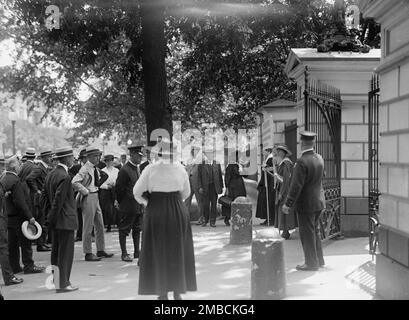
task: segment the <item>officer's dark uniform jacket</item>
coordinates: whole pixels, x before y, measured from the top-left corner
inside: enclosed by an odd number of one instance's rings
[[[289,192],[287,197],[286,204],[290,208],[296,205],[297,211],[305,213],[311,213],[323,210],[324,209],[324,205],[322,197],[322,179],[324,172],[324,159],[312,150],[304,153],[297,161],[294,167],[292,180]]]
[[[139,177],[138,168],[132,164],[128,161],[120,170],[116,181],[115,190],[117,200],[119,204],[119,210],[125,212],[134,212],[139,215],[141,209],[141,205],[135,200],[133,193],[133,188],[137,181]]]
[[[14,173],[7,171],[0,181],[2,185],[5,192],[11,191],[5,201],[5,207],[8,219],[8,227],[16,228],[21,226],[24,221],[33,218],[32,214],[27,204],[26,199],[24,188],[22,183],[19,177]]]
[[[50,205],[50,209],[48,215],[48,220],[51,226],[56,229],[67,230],[76,230],[78,227],[78,223],[76,202],[74,196],[74,191],[72,187],[70,176],[62,166],[57,165],[55,169],[48,174],[45,181],[45,192]]]

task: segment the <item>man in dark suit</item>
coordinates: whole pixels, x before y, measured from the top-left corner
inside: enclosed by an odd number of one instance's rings
[[[296,267],[297,270],[306,271],[316,271],[325,264],[324,261],[319,226],[319,221],[320,215],[324,208],[325,201],[322,197],[323,193],[322,181],[324,170],[324,161],[321,156],[314,151],[316,134],[312,132],[303,132],[301,135],[301,145],[302,155],[297,161],[294,167],[293,176],[289,191],[284,205],[282,209],[284,214],[289,214],[289,209],[295,206],[297,211],[299,224],[299,231],[305,258],[305,263]]]
[[[44,268],[35,266],[32,255],[31,241],[26,238],[23,234],[21,228],[22,223],[27,220],[32,224],[34,224],[35,220],[27,204],[27,200],[23,185],[20,179],[17,175],[20,169],[20,164],[16,155],[6,160],[6,172],[0,181],[5,192],[10,194],[6,197],[5,206],[8,219],[7,223],[8,231],[9,255],[9,260],[13,273],[18,273],[24,270],[24,274],[36,273],[40,273],[44,271]],[[24,269],[21,268],[20,263],[20,247]]]
[[[78,287],[72,286],[70,280],[70,276],[73,262],[74,250],[74,231],[78,228],[78,223],[75,199],[68,168],[72,166],[73,160],[73,152],[71,147],[64,147],[56,150],[55,157],[59,162],[55,169],[47,176],[45,183],[46,195],[50,205],[50,210],[48,216],[49,225],[53,233],[53,240],[51,256],[51,264],[58,267],[59,278],[54,282],[57,293],[69,292],[78,290]],[[53,275],[56,276],[55,270]]]
[[[37,251],[41,252],[44,251],[51,251],[51,248],[48,247],[46,243],[47,229],[45,224],[46,216],[45,208],[43,208],[40,202],[42,191],[44,187],[44,183],[47,173],[51,171],[51,163],[52,151],[48,150],[45,150],[40,153],[40,159],[29,175],[27,176],[26,181],[31,193],[31,196],[34,201],[33,205],[34,209],[33,215],[41,226],[43,231],[42,235],[37,241]]]
[[[142,207],[135,199],[133,193],[133,188],[140,175],[139,165],[143,155],[142,149],[144,147],[142,143],[137,143],[128,147],[130,154],[130,158],[119,172],[115,187],[116,196],[119,207],[119,240],[122,253],[121,256],[122,260],[126,262],[131,262],[133,259],[128,255],[126,247],[126,239],[132,228],[132,235],[134,247],[134,259],[139,258],[139,249],[142,214]]]
[[[79,162],[78,164],[74,165],[70,168],[69,167],[69,172],[71,179],[78,173],[81,168],[87,161],[86,153],[86,149],[82,149],[79,154],[78,158]],[[82,241],[82,231],[83,227],[82,210],[80,204],[77,203],[77,209],[78,225],[78,229],[77,229],[75,241]],[[75,192],[74,197],[76,197],[77,193],[76,194]]]
[[[8,242],[7,237],[8,239],[7,232],[7,220],[6,213],[4,208],[5,200],[5,194],[2,186],[0,182],[0,265],[4,282],[6,286],[8,286],[22,283],[23,279],[16,277],[13,272],[9,262]],[[1,176],[1,170],[0,173]]]
[[[221,170],[221,165],[214,160],[214,152],[205,152],[205,156],[202,163],[198,165],[198,180],[199,192],[202,197],[201,201],[202,205],[202,213],[204,217],[203,227],[207,225],[210,221],[210,227],[216,227],[217,205],[218,195],[223,192],[223,180]]]
[[[34,162],[35,157],[36,157],[34,148],[27,148],[26,152],[24,156],[27,159],[23,164],[18,175],[22,181],[26,196],[29,209],[31,212],[33,216],[34,214],[34,199],[32,194],[31,193],[26,180],[27,178],[34,169],[36,166]]]

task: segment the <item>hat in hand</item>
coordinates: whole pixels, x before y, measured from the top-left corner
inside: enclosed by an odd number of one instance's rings
[[[23,234],[27,239],[32,240],[36,240],[40,237],[42,233],[42,229],[40,225],[36,220],[34,223],[34,225],[30,224],[29,221],[24,221],[22,224],[21,229]]]

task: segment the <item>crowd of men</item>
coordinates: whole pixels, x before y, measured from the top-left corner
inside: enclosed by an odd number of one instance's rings
[[[37,154],[33,148],[28,148],[21,160],[15,155],[0,160],[0,263],[5,286],[16,285],[24,281],[15,274],[43,273],[45,268],[34,264],[32,244],[40,252],[51,251],[51,264],[59,269],[59,281],[54,282],[57,293],[74,291],[79,289],[71,284],[70,277],[74,253],[74,241],[82,241],[85,262],[93,262],[112,257],[113,253],[105,252],[105,229],[108,233],[114,225],[118,227],[122,261],[129,262],[139,258],[140,238],[144,207],[134,199],[133,189],[143,170],[157,159],[158,152],[139,143],[128,146],[129,159],[121,155],[121,161],[110,154],[105,154],[101,160],[102,152],[93,146],[81,150],[76,160],[71,147],[57,148],[54,153],[50,150],[42,150]],[[289,157],[291,152],[286,145],[278,145],[267,150],[269,154],[263,167],[264,174],[259,184],[258,211],[262,212],[269,226],[271,218],[275,226],[283,230],[283,238],[289,238],[289,229],[296,226],[298,220],[301,239],[305,256],[305,265],[297,266],[297,270],[315,270],[324,265],[318,225],[318,219],[325,206],[322,186],[323,160],[314,150],[315,133],[307,133],[301,135],[302,156],[294,167]],[[199,212],[198,225],[216,227],[217,203],[222,193],[232,201],[237,197],[246,195],[246,189],[240,171],[240,165],[237,153],[235,160],[228,164],[223,182],[221,166],[214,158],[214,153],[205,151],[192,143],[188,148],[189,155],[185,164],[191,186],[191,194],[184,202],[190,210],[193,194],[197,201]],[[31,226],[40,225],[43,233],[34,243],[24,234],[22,224],[27,220]],[[132,256],[127,252],[126,241],[130,233],[132,237],[134,250]],[[225,214],[225,224],[229,226],[229,215]],[[96,255],[91,246],[95,239]],[[269,176],[273,177],[273,186],[269,181]]]
[[[139,257],[139,247],[141,227],[142,208],[133,197],[132,189],[142,170],[151,162],[147,159],[142,163],[144,145],[136,144],[128,147],[130,155],[128,162],[126,155],[121,156],[121,162],[112,155],[107,154],[101,159],[102,152],[97,148],[91,147],[81,150],[77,159],[74,159],[73,149],[68,147],[52,150],[42,150],[37,154],[33,148],[28,148],[20,160],[16,155],[0,159],[0,260],[3,278],[6,286],[21,284],[23,280],[15,275],[23,272],[27,274],[44,272],[45,268],[34,264],[33,257],[33,244],[39,252],[50,252],[51,264],[59,269],[59,282],[55,284],[57,293],[78,290],[69,281],[73,259],[75,241],[82,241],[85,261],[99,261],[103,258],[111,258],[114,254],[105,252],[104,226],[108,233],[113,225],[118,225],[123,260],[128,262]],[[42,230],[41,236],[33,242],[23,233],[22,224],[25,220],[32,226],[40,225]],[[133,258],[126,252],[126,238],[131,231],[134,244]],[[94,239],[96,244],[96,254],[91,250]]]

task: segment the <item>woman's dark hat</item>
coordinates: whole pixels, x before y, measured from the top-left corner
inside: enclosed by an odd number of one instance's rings
[[[277,150],[282,150],[286,152],[289,157],[290,155],[291,157],[292,153],[287,146],[288,145],[282,144],[281,144],[277,146],[276,147]]]
[[[54,159],[58,159],[70,156],[74,156],[72,147],[68,146],[65,147],[57,148],[55,151],[53,158]]]

